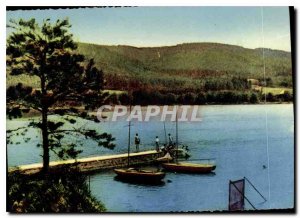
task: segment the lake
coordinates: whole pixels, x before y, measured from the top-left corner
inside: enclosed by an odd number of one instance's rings
[[[196,161],[203,158],[213,158],[217,166],[215,174],[197,175],[167,173],[163,184],[156,186],[126,183],[115,180],[115,174],[110,170],[95,174],[90,176],[90,188],[94,196],[103,202],[109,212],[159,212],[182,211],[204,211],[227,210],[228,206],[228,192],[229,180],[238,180],[246,176],[267,199],[266,203],[246,181],[245,195],[257,209],[292,208],[294,204],[294,120],[292,104],[271,104],[269,105],[239,105],[217,106],[200,106],[201,122],[179,122],[179,142],[189,146],[191,156],[190,161]],[[127,138],[128,130],[127,123],[124,119],[117,122],[107,122],[96,124],[80,120],[75,125],[79,126],[83,125],[111,133],[116,139],[116,147],[113,151],[98,147],[93,141],[85,140],[80,157],[127,152]],[[37,130],[29,129],[27,134],[32,140],[28,143],[24,143],[17,137],[13,140],[21,142],[8,145],[7,150],[9,166],[41,162],[41,149],[35,146],[41,139],[40,134]],[[155,119],[148,122],[133,122],[132,131],[132,138],[137,131],[139,133],[142,143],[141,147],[145,150],[154,149],[154,141],[156,134],[164,142],[164,124]],[[7,120],[7,129],[13,129],[27,124],[29,119]],[[175,122],[165,122],[166,130],[175,137]],[[246,202],[246,209],[252,209],[250,204]],[[81,140],[77,138],[69,138],[68,140]],[[58,159],[52,154],[51,160]]]

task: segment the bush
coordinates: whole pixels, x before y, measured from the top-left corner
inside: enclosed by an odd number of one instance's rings
[[[190,105],[191,105],[195,104],[195,100],[196,98],[195,94],[191,93],[188,93],[184,95],[183,104]]]
[[[266,96],[266,101],[271,102],[272,102],[276,101],[275,97],[272,93],[268,93]]]
[[[207,99],[206,101],[206,95],[203,93],[199,93],[197,96],[196,101],[195,99],[196,104],[201,104],[199,105],[206,104]]]
[[[108,97],[108,102],[111,104],[115,105],[120,103],[118,99],[118,96],[114,93],[112,94]]]
[[[207,102],[210,103],[215,103],[216,99],[216,94],[213,92],[208,92],[206,96]]]
[[[68,172],[57,174],[50,174],[46,176],[37,175],[34,176],[22,175],[18,173],[9,173],[8,178],[8,211],[20,213],[45,212],[104,212],[105,208],[103,204],[98,201],[90,194],[86,181],[86,177],[77,171],[68,171]]]
[[[130,104],[132,100],[132,96],[131,96],[126,93],[123,93],[118,96],[118,97],[120,104],[124,105],[128,105]]]
[[[283,101],[287,102],[292,101],[293,101],[293,95],[292,95],[287,91],[285,91],[284,94],[283,94],[279,96],[282,100]]]
[[[176,95],[175,95],[172,93],[167,93],[165,96],[165,103],[171,105],[176,103],[177,101]]]
[[[256,93],[252,93],[249,100],[250,102],[250,103],[254,104],[259,102],[259,101],[258,97]]]
[[[250,98],[249,100],[249,94],[247,93],[241,93],[240,96],[240,101],[243,103],[249,102]]]

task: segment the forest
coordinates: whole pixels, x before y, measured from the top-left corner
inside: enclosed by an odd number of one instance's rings
[[[265,59],[262,58],[262,48],[249,49],[238,46],[215,43],[190,43],[173,46],[140,48],[129,46],[111,46],[79,43],[77,51],[85,55],[86,60],[93,59],[97,67],[104,72],[104,89],[116,91],[111,93],[110,101],[116,103],[127,103],[126,98],[133,99],[132,103],[147,104],[173,104],[177,103],[184,104],[226,104],[255,103],[265,100],[272,102],[291,101],[293,97],[292,89],[293,85],[291,58],[291,53],[277,50],[264,49]],[[21,83],[36,87],[40,86],[37,78],[30,78],[25,75],[11,77],[7,71],[7,86],[14,85]],[[261,90],[262,87],[279,88],[282,93],[266,93],[267,97]]]

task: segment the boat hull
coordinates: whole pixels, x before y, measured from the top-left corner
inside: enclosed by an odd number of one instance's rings
[[[181,163],[163,163],[162,166],[165,170],[174,172],[187,173],[197,173],[201,174],[210,173],[214,170],[215,170],[216,166],[211,164],[199,164]]]
[[[159,182],[165,177],[165,173],[163,172],[156,172],[146,171],[140,170],[142,171],[137,170],[119,169],[115,169],[114,171],[120,179],[132,181],[147,183],[155,182]]]

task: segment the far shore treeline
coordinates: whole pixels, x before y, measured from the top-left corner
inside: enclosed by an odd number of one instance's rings
[[[131,97],[131,103],[135,105],[172,105],[176,104],[191,105],[220,104],[254,104],[266,102],[280,103],[281,102],[293,102],[293,96],[288,92],[284,92],[283,94],[275,95],[269,92],[265,97],[265,94],[259,93],[252,91],[213,91],[194,93],[191,92],[178,94],[170,93],[162,93],[158,91],[153,92],[140,90],[138,91],[134,91],[131,96],[127,93],[123,93],[119,95],[113,93],[109,98],[109,104],[116,104],[129,105],[129,100]]]

